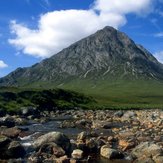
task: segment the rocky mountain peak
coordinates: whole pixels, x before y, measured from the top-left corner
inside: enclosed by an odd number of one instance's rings
[[[45,60],[28,68],[19,69],[11,73],[7,76],[1,79],[0,80],[0,85],[27,85],[33,83],[42,83],[51,82],[55,85],[59,84],[73,81],[77,79],[80,80],[84,80],[88,79],[93,82],[97,80],[107,80],[114,79],[116,80],[129,79],[133,80],[138,79],[146,79],[163,80],[163,66],[154,58],[152,54],[143,47],[134,43],[135,42],[125,34],[111,27],[108,26],[96,32],[96,33],[81,40],[64,49],[60,52]]]

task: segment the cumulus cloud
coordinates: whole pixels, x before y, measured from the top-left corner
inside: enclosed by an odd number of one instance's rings
[[[41,58],[49,57],[54,54],[73,43],[93,33],[99,29],[103,28],[105,26],[112,26],[118,28],[126,24],[127,20],[126,19],[126,14],[132,13],[140,15],[146,14],[151,11],[151,4],[154,0],[136,0],[138,1],[132,0],[95,0],[95,1],[91,8],[87,10],[65,10],[49,12],[40,16],[37,29],[31,29],[27,26],[23,24],[18,23],[15,21],[11,21],[10,28],[11,26],[11,31],[15,37],[11,39],[9,39],[9,43],[16,47],[19,50],[26,54],[31,55],[37,57],[43,57]]]
[[[159,62],[163,63],[163,51],[158,51],[160,52],[156,52],[154,55],[157,59]]]
[[[5,68],[9,66],[5,63],[3,62],[5,61],[0,60],[0,68]]]
[[[95,4],[94,8],[103,12],[107,12],[123,14],[134,13],[140,14],[145,13],[149,13],[151,11],[152,3],[154,1],[150,0],[136,0],[138,1],[132,0],[122,0],[124,1],[120,0],[97,0],[95,3]]]

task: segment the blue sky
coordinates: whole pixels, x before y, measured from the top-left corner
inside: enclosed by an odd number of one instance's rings
[[[157,57],[158,60],[163,63],[163,0],[109,0],[0,0],[0,77],[4,76],[19,67],[23,67],[30,66],[35,63],[58,52],[76,41],[81,39],[108,25],[112,26],[124,32],[132,38],[137,43],[141,44]]]

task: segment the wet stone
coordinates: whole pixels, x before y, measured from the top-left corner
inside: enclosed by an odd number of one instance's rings
[[[109,159],[123,159],[124,157],[124,155],[120,152],[107,146],[108,145],[104,145],[103,147],[102,145],[100,152],[101,156],[102,156]]]
[[[71,155],[72,155],[72,158],[77,159],[82,159],[83,157],[83,151],[79,149],[75,149],[75,151],[74,149]]]

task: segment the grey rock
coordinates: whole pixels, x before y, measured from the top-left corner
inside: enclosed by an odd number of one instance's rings
[[[131,153],[133,156],[133,157],[138,158],[139,158],[143,155],[142,154],[146,156],[147,157],[153,157],[159,155],[159,156],[163,156],[163,151],[161,147],[156,144],[155,144],[151,142],[144,142],[140,144],[133,149]]]
[[[63,150],[66,150],[64,151],[69,152],[71,146],[70,141],[68,137],[62,133],[58,132],[51,132],[49,133],[48,133],[37,138],[33,143],[33,147],[35,148],[39,148],[43,145],[47,143],[53,142],[54,143],[63,148]]]
[[[101,147],[100,152],[101,156],[102,156],[108,159],[123,159],[124,157],[124,155],[120,152],[114,149],[110,148],[106,145],[105,145]]]
[[[15,122],[14,118],[10,117],[11,116],[8,116],[0,118],[0,126],[13,127],[15,126]]]
[[[98,145],[95,139],[92,138],[86,141],[86,147],[88,148],[89,152],[91,152],[96,153],[98,150]]]
[[[37,115],[38,113],[37,109],[33,107],[29,106],[30,107],[22,107],[21,110],[22,115],[26,116],[33,115]]]
[[[46,153],[51,155],[55,155],[57,157],[61,157],[65,155],[65,151],[60,147],[56,144],[51,142],[51,143],[44,144],[40,149],[39,151],[40,155],[42,153]]]
[[[91,126],[91,124],[92,122],[88,120],[84,119],[76,121],[75,126],[79,128],[82,128]]]
[[[0,135],[0,151],[8,144],[12,141],[7,137],[3,135]]]
[[[135,118],[137,116],[135,112],[133,111],[128,111],[124,113],[123,118],[127,118],[125,119],[130,118]]]
[[[79,149],[75,149],[75,151],[74,149],[71,155],[72,155],[72,158],[77,159],[82,159],[83,157],[83,151]]]
[[[81,141],[79,140],[85,141],[89,136],[90,135],[86,132],[84,131],[80,133],[79,133],[77,137],[77,140]]]
[[[142,158],[138,158],[138,159],[133,162],[135,163],[156,163],[152,158],[148,158],[140,157]]]
[[[5,128],[1,130],[3,131],[0,131],[0,134],[4,135],[10,138],[17,138],[19,135],[21,131],[19,128],[15,127],[11,128]]]
[[[155,162],[156,163],[163,163],[163,156],[159,156],[158,154],[158,156],[154,156],[153,159]]]
[[[6,155],[10,158],[23,158],[24,157],[26,153],[24,147],[17,141],[12,141],[9,146],[6,152]]]
[[[124,111],[118,111],[114,113],[114,116],[118,117],[122,117],[124,113],[122,112]]]

